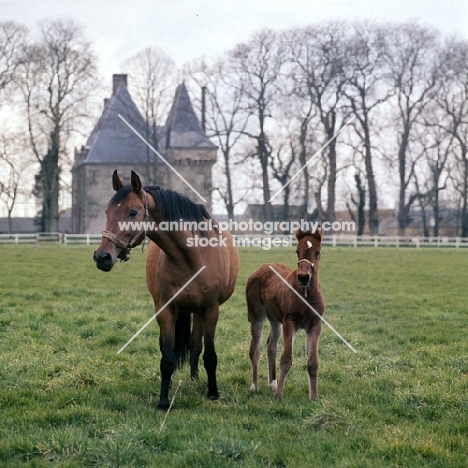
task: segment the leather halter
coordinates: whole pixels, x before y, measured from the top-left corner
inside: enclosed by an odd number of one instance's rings
[[[312,269],[315,268],[315,263],[314,263],[309,260],[305,258],[298,260],[298,266],[301,263],[305,262],[309,264],[312,268]]]
[[[124,240],[118,235],[106,230],[102,231],[102,237],[112,242],[119,248],[123,250],[118,256],[122,262],[126,262],[130,259],[130,255],[131,249],[138,245],[142,242],[142,252],[144,248],[144,244],[146,237],[146,231],[143,225],[141,229],[128,243]],[[144,222],[149,218],[149,210],[148,206],[147,193],[143,190],[145,198],[145,209]],[[143,240],[137,244],[137,243],[143,235]]]

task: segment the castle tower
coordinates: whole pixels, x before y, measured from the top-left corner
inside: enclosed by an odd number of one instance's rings
[[[164,128],[164,150],[168,162],[207,200],[206,207],[211,212],[212,169],[217,157],[217,147],[207,138],[193,109],[185,84],[183,83],[177,88],[172,106]],[[194,202],[202,203],[201,199],[172,171],[168,171],[168,187],[191,198]]]
[[[211,211],[211,170],[216,159],[217,147],[210,142],[202,130],[191,104],[185,85],[180,85],[177,89],[171,111],[164,127],[157,130],[159,135],[162,131],[165,136],[160,146],[134,103],[127,89],[127,75],[113,75],[112,88],[112,96],[105,100],[103,112],[96,126],[89,137],[85,146],[75,152],[75,160],[72,172],[72,232],[98,234],[105,228],[106,217],[104,212],[107,204],[113,194],[111,178],[113,172],[116,168],[124,183],[128,183],[131,170],[137,172],[145,185],[160,185],[186,195],[198,203],[202,202],[196,194],[175,174],[167,166],[122,119],[121,116],[207,200],[206,207]]]

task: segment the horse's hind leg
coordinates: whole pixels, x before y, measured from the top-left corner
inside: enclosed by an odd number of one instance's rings
[[[277,391],[275,397],[277,401],[281,401],[283,394],[283,390],[286,377],[292,365],[293,348],[293,344],[294,336],[296,331],[295,326],[293,322],[287,321],[283,323],[283,334],[284,350],[281,357],[280,362],[280,376],[278,384]]]
[[[252,311],[249,304],[249,318],[251,325],[251,339],[249,355],[252,365],[252,381],[251,390],[258,390],[258,366],[261,354],[261,339],[266,315],[262,307],[255,313]]]
[[[219,314],[219,305],[217,305],[206,311],[203,318],[204,351],[203,357],[204,365],[207,373],[208,381],[208,398],[212,400],[217,400],[219,397],[216,375],[217,361],[217,357],[214,344],[215,332]]]
[[[274,390],[278,389],[277,388],[276,365],[276,359],[279,339],[281,335],[282,328],[281,323],[272,318],[268,317],[270,322],[270,333],[267,340],[268,369],[269,374],[269,378],[268,382],[270,387]]]
[[[193,318],[193,328],[191,336],[190,351],[190,357],[191,377],[194,381],[198,379],[198,371],[199,357],[201,353],[202,349],[203,325],[202,320],[200,316],[194,313]]]
[[[318,386],[317,382],[318,374],[319,362],[318,351],[319,341],[321,330],[321,322],[318,322],[312,329],[307,332],[306,350],[307,352],[307,368],[309,376],[309,398],[315,401],[318,397]]]
[[[169,407],[169,390],[170,388],[172,375],[176,367],[176,359],[174,351],[175,335],[175,325],[176,317],[170,312],[164,314],[160,314],[157,318],[160,328],[160,332],[159,343],[162,356],[160,365],[161,377],[161,385],[160,398],[158,408],[162,410],[167,410]]]

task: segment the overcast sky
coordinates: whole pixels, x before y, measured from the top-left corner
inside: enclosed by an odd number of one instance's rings
[[[149,46],[159,46],[181,67],[185,62],[203,55],[210,56],[217,55],[248,39],[258,29],[267,27],[278,30],[315,23],[335,18],[401,21],[407,19],[416,19],[425,24],[433,25],[443,32],[448,34],[455,32],[468,39],[468,0],[260,0],[53,0],[0,0],[0,21],[11,19],[27,25],[33,30],[39,20],[49,18],[73,18],[83,25],[85,34],[94,44],[94,49],[98,56],[102,75],[105,79],[113,73],[118,73],[123,60]]]
[[[157,46],[164,50],[181,68],[184,63],[201,56],[217,56],[241,42],[248,40],[255,31],[265,27],[280,30],[317,23],[332,19],[368,19],[378,21],[393,21],[416,20],[435,27],[445,34],[456,33],[468,40],[468,0],[73,0],[0,0],[0,21],[11,20],[27,25],[33,33],[39,20],[58,18],[73,18],[82,25],[85,35],[93,44],[94,50],[98,57],[101,75],[105,83],[111,83],[111,74],[122,72],[121,65],[124,60],[149,46]],[[31,215],[30,203],[19,203],[15,212],[20,215]]]

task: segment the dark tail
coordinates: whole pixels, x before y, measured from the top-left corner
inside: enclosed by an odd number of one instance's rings
[[[176,360],[177,369],[178,368],[182,367],[186,360],[189,355],[190,349],[191,325],[191,313],[179,313],[179,315],[175,325],[175,340],[174,349]]]

